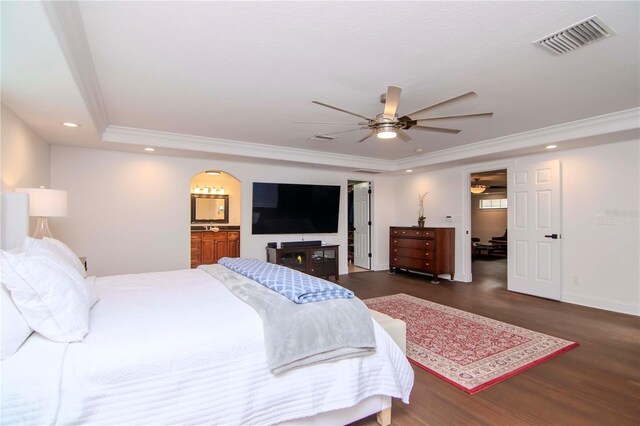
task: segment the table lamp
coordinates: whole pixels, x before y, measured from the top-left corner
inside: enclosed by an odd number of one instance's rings
[[[41,239],[45,237],[53,238],[48,225],[48,217],[67,217],[67,191],[61,190],[48,189],[43,186],[39,188],[16,188],[16,192],[21,192],[29,194],[29,216],[34,216],[38,218],[33,238]]]

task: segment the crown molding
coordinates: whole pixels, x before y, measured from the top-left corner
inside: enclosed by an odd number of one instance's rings
[[[463,160],[500,153],[504,153],[566,141],[637,129],[640,129],[640,108],[631,109],[529,131],[474,143],[430,153],[415,157],[394,161],[390,167],[395,171]]]
[[[627,110],[493,139],[430,153],[421,156],[392,161],[294,148],[281,147],[256,143],[189,135],[109,125],[102,134],[102,142],[159,147],[171,149],[222,154],[293,162],[297,163],[344,167],[352,170],[363,169],[384,172],[396,172],[411,168],[416,168],[498,154],[507,154],[511,152],[515,157],[527,149],[570,140],[582,139],[640,128],[640,108]]]
[[[386,172],[391,171],[389,161],[385,160],[293,148],[289,148],[263,144],[198,136],[109,125],[102,134],[102,142],[129,144],[162,148],[204,152],[293,162],[300,163],[333,166],[344,167],[352,170],[363,169]]]
[[[76,1],[42,1],[42,5],[63,53],[70,71],[76,83],[78,89],[84,101],[95,128],[100,135],[109,123],[108,116],[97,77],[78,4]]]

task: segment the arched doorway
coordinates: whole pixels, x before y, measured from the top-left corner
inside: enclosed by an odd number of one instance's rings
[[[223,171],[215,170],[207,170],[193,176],[190,181],[191,239],[191,267],[194,268],[202,264],[210,264],[215,263],[222,257],[240,257],[241,189],[241,182],[233,176]]]

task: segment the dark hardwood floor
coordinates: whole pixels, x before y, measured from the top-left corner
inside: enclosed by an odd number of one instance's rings
[[[414,365],[415,381],[409,406],[394,399],[392,414],[392,425],[468,425],[472,424],[501,425],[640,425],[640,317],[615,313],[510,292],[506,290],[506,260],[497,258],[492,260],[475,260],[473,272],[474,282],[470,284],[441,280],[439,285],[430,284],[428,277],[409,273],[365,272],[341,276],[339,284],[353,290],[360,299],[400,293],[404,293],[540,332],[579,342],[580,347],[521,373],[472,396],[460,390]],[[354,424],[360,426],[377,424],[373,415]]]

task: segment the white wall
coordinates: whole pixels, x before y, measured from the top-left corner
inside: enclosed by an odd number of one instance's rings
[[[501,194],[471,195],[471,236],[480,238],[480,242],[486,244],[493,237],[498,236],[502,236],[507,226],[507,209],[480,209],[480,200],[508,198],[506,192]]]
[[[67,190],[69,199],[69,217],[62,223],[58,235],[80,255],[88,257],[89,273],[99,275],[107,275],[188,268],[190,264],[190,180],[194,175],[208,169],[222,170],[236,177],[242,184],[241,241],[241,256],[266,259],[265,246],[270,241],[321,240],[341,246],[340,271],[346,274],[346,238],[347,176],[343,173],[310,168],[261,165],[247,163],[161,156],[156,154],[139,154],[60,146],[53,146],[51,160],[51,182],[58,188]],[[342,185],[339,232],[335,234],[310,235],[251,235],[251,214],[252,186],[253,181]]]
[[[50,187],[50,145],[38,135],[11,110],[1,103],[1,164],[2,192],[13,192],[16,187],[37,187],[41,186]],[[65,219],[51,218],[49,222],[53,233],[55,234],[58,222]],[[31,219],[31,231],[35,226],[35,218]]]
[[[638,212],[640,204],[640,144],[638,140],[627,141],[579,149],[546,153],[512,159],[513,164],[559,159],[562,167],[563,285],[562,300],[579,304],[633,314],[640,315],[640,216]],[[462,192],[465,169],[487,170],[486,165],[478,164],[397,178],[395,203],[396,207],[396,225],[412,225],[416,223],[417,209],[417,193],[431,190],[425,201],[427,225],[442,225],[441,215],[453,215],[455,220],[462,215]],[[456,223],[456,271],[462,271],[462,247],[467,247],[464,224]],[[597,225],[595,218],[599,214],[614,217],[615,225]]]

